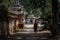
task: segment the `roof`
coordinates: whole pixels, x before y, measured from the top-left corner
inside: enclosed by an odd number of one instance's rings
[[[36,19],[38,17],[36,17],[32,14],[31,14],[26,17],[28,18],[32,18]]]

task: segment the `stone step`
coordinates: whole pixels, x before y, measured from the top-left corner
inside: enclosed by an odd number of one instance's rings
[[[47,37],[39,38],[41,37],[18,37],[13,39],[22,40],[47,40]]]
[[[51,31],[47,30],[43,31],[37,31],[37,33],[36,33],[33,31],[22,31],[20,32],[21,31],[15,33],[18,34],[38,34],[47,33],[51,33]]]
[[[27,32],[33,32],[35,30],[32,28],[27,28],[23,29],[16,30],[22,32],[20,31],[24,32],[22,31]],[[43,29],[41,28],[39,29],[38,27],[37,31],[41,31]]]

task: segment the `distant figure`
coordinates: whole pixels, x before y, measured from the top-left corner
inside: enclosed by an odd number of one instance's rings
[[[37,32],[38,25],[38,21],[36,20],[35,19],[34,28],[34,32]]]

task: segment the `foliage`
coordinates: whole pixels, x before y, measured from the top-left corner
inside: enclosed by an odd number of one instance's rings
[[[13,4],[13,0],[3,0],[3,4],[7,7],[11,6]]]
[[[20,2],[23,7],[24,13],[27,15],[31,13],[31,10],[32,12],[36,17],[40,17],[45,18],[51,15],[51,0],[20,0]],[[4,2],[6,6],[11,5],[9,6],[13,5],[13,0],[3,0],[3,4]],[[39,9],[39,10],[38,11],[38,9]]]
[[[2,0],[0,0],[0,3],[2,3]]]
[[[34,12],[34,14],[39,14],[37,15],[45,19],[49,16],[51,16],[51,0],[31,0],[32,8],[34,10],[36,10],[32,12]],[[40,9],[41,13],[37,13],[35,12],[39,7],[41,10]],[[38,12],[38,11],[37,10],[37,12]],[[40,14],[42,15],[39,15]]]

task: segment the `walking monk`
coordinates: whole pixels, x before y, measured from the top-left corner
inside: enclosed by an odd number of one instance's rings
[[[38,26],[38,22],[39,21],[35,20],[34,27],[34,31],[36,34]]]

